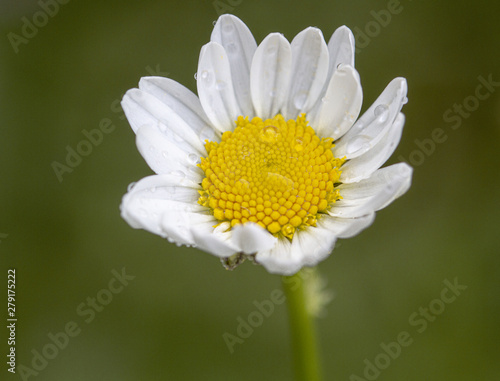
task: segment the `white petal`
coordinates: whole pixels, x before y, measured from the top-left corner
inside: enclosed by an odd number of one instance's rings
[[[340,179],[341,183],[346,183],[357,182],[368,177],[376,170],[381,167],[392,154],[399,143],[402,133],[405,119],[403,114],[399,113],[390,129],[386,132],[385,136],[372,148],[367,152],[360,156],[346,162],[341,169],[342,171]]]
[[[197,247],[202,250],[217,256],[224,258],[231,256],[239,251],[237,247],[228,239],[226,239],[228,235],[219,234],[213,228],[207,227],[194,227],[190,230],[196,246]]]
[[[156,126],[161,132],[169,138],[174,140],[180,145],[187,147],[193,146],[200,154],[206,151],[199,137],[179,115],[154,96],[139,89],[129,89],[122,100],[122,106],[129,121],[136,134],[139,128],[144,125]]]
[[[227,14],[219,17],[211,36],[211,41],[216,42],[224,48],[228,57],[231,69],[232,80],[235,93],[237,99],[244,116],[254,116],[254,112],[250,92],[250,69],[253,56],[257,47],[256,41],[247,26],[238,18],[232,15]]]
[[[174,110],[199,137],[202,142],[206,140],[220,142],[220,133],[213,129],[202,107],[198,97],[187,88],[175,81],[168,78],[160,77],[142,77],[139,83],[139,88],[144,91],[154,96],[167,106],[169,109]]]
[[[265,267],[268,272],[276,274],[286,275],[290,275],[298,271],[301,267],[300,257],[294,256],[293,257],[290,249],[291,245],[288,239],[283,238],[278,240],[275,246],[269,250],[258,252],[255,258],[257,262]]]
[[[336,202],[328,212],[329,215],[336,217],[351,218],[360,217],[383,208],[407,191],[411,184],[412,168],[404,163],[399,163],[375,171],[372,176],[357,183],[341,184],[338,188],[343,199]]]
[[[239,250],[246,254],[252,254],[261,251],[268,250],[276,244],[277,239],[269,233],[269,232],[258,225],[253,223],[246,223],[244,224],[236,225],[232,230],[232,241]]]
[[[234,123],[238,116],[242,114],[236,99],[232,81],[230,65],[228,56],[224,48],[219,44],[215,42],[210,42],[203,46],[200,53],[197,75],[197,85],[200,101],[205,112],[215,128],[222,132],[234,129]]]
[[[170,238],[179,244],[190,245],[194,245],[195,241],[193,237],[191,229],[195,228],[200,229],[208,229],[217,223],[213,215],[203,212],[185,212],[179,213],[173,212],[164,214],[161,223],[162,229],[168,236]]]
[[[250,77],[251,93],[253,102],[257,115],[264,119],[274,117],[282,107],[287,97],[288,93],[292,63],[292,53],[290,44],[280,33],[274,33],[267,36],[258,47],[252,63]]]
[[[326,215],[321,218],[320,222],[323,227],[327,229],[335,236],[339,238],[349,238],[356,235],[363,230],[369,226],[373,223],[375,217],[375,213],[371,213],[362,217],[354,218],[347,218],[333,217]]]
[[[329,255],[333,249],[336,239],[335,235],[323,227],[311,228],[297,232],[294,236],[291,243],[286,239],[279,239],[277,244],[272,249],[257,253],[256,257],[256,261],[264,266],[269,272],[284,275],[291,275],[295,273],[305,266],[314,266]]]
[[[329,73],[333,73],[337,68],[341,64],[349,65],[354,67],[355,49],[355,39],[350,29],[344,25],[335,30],[328,43],[329,59]]]
[[[330,137],[336,140],[346,132],[351,127],[358,116],[361,108],[363,98],[359,75],[353,67],[346,65],[341,65],[333,74],[323,98],[318,100],[314,110],[310,114],[311,122],[316,128],[317,134],[321,137]]]
[[[173,142],[155,128],[147,125],[138,129],[136,136],[136,143],[139,151],[152,170],[159,174],[166,174],[175,173],[179,176],[183,176],[197,182],[201,182],[203,175],[202,170],[196,165],[200,158],[194,149],[189,150],[185,150],[178,146],[177,142]]]
[[[283,111],[285,119],[296,118],[300,113],[309,111],[315,104],[324,86],[328,72],[328,50],[321,31],[317,28],[309,27],[297,35],[293,40],[291,44],[292,54],[292,71],[290,85],[288,92],[288,99],[284,106]]]
[[[403,78],[396,78],[389,84],[383,92],[373,104],[360,118],[346,134],[337,142],[333,150],[335,157],[345,157],[351,159],[359,156],[365,153],[381,140],[388,128],[390,128],[406,100],[407,88],[406,80]]]
[[[302,254],[302,266],[314,266],[330,255],[335,245],[337,237],[328,229],[324,228],[320,220],[316,227],[312,227],[297,233],[297,242],[292,241],[292,252],[296,250]]]
[[[123,198],[120,208],[122,217],[133,227],[138,229],[141,228],[163,237],[168,237],[162,228],[161,222],[165,213],[181,214],[190,211],[202,211],[207,209],[196,203],[199,197],[198,190],[201,187],[196,183],[182,177],[172,174],[170,175],[156,175],[147,177],[141,180],[133,186]]]

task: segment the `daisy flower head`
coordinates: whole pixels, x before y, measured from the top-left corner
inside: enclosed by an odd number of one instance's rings
[[[136,136],[137,148],[155,174],[144,178],[130,187],[121,204],[122,217],[133,227],[145,229],[180,245],[193,246],[217,256],[231,269],[247,257],[265,267],[270,273],[292,275],[305,266],[313,266],[330,255],[337,239],[354,236],[372,223],[376,212],[406,192],[411,184],[412,168],[403,163],[380,168],[393,153],[400,140],[405,116],[399,111],[406,102],[407,85],[404,77],[392,80],[371,107],[357,120],[363,99],[360,78],[354,67],[354,37],[346,26],[339,27],[326,44],[320,29],[309,27],[301,32],[290,42],[280,33],[269,34],[258,46],[248,27],[234,15],[222,15],[216,23],[209,42],[201,48],[196,77],[198,96],[172,79],[157,77],[143,77],[138,87],[127,91],[121,104]]]

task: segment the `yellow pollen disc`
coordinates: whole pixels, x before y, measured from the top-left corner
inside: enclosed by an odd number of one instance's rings
[[[208,153],[207,158],[202,158],[199,166],[205,173],[198,203],[209,208],[219,222],[230,222],[231,227],[251,221],[258,224],[276,236],[280,235],[292,239],[296,230],[314,226],[324,212],[341,197],[336,187],[341,173],[340,168],[346,159],[334,158],[331,148],[334,147],[332,138],[320,139],[302,114],[295,120],[286,120],[280,115],[264,121],[256,116],[250,122],[248,118],[238,117],[234,131],[225,132],[220,143],[206,141],[205,147]]]

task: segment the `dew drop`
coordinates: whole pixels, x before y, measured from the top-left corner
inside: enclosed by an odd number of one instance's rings
[[[210,75],[208,71],[207,70],[203,70],[201,73],[201,78],[206,81],[208,80]]]
[[[270,91],[269,95],[272,99],[273,98],[276,96],[276,92],[273,90],[274,91]]]
[[[151,145],[149,148],[149,149],[151,152],[155,151],[155,147]]]
[[[383,123],[388,120],[389,109],[387,105],[385,105],[381,104],[376,107],[374,111],[374,115],[378,118],[378,122]]]
[[[272,125],[268,125],[263,128],[260,134],[260,140],[266,143],[275,143],[278,138],[278,128]]]
[[[197,72],[195,72],[194,75],[194,79],[197,80]]]
[[[328,96],[325,96],[320,100],[324,103],[328,103],[330,99],[329,98]]]
[[[149,191],[152,193],[155,193],[157,188],[156,187],[152,187],[150,189],[149,187]]]
[[[188,155],[188,159],[191,164],[196,165],[194,164],[199,164],[201,162],[199,156],[193,153],[191,153]]]
[[[305,93],[301,93],[296,95],[293,101],[294,103],[295,108],[299,109],[299,110],[303,108],[303,107],[306,102],[307,98],[307,94]]]
[[[222,81],[217,81],[216,85],[216,89],[220,91],[226,88],[227,85],[226,82]]]
[[[162,151],[162,155],[165,159],[166,157],[167,159],[168,155],[166,151]]]
[[[212,141],[214,136],[214,132],[213,129],[207,126],[200,131],[200,138],[203,143],[206,140]]]
[[[176,171],[172,171],[171,174],[179,177],[184,178],[186,176],[184,172],[179,170],[174,170]]]
[[[360,150],[364,150],[362,151],[368,150],[366,149],[370,147],[370,137],[364,135],[360,135],[355,137],[349,142],[347,144],[346,150],[347,154],[352,154]]]
[[[127,191],[130,192],[134,187],[137,183],[135,182],[133,182],[129,184],[127,188]]]
[[[402,101],[402,105],[404,105],[408,103],[408,98],[405,96]]]
[[[212,22],[213,26],[215,26],[217,22],[217,20],[215,20]]]

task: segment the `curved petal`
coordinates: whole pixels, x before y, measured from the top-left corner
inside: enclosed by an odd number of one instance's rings
[[[297,35],[291,43],[292,57],[292,71],[290,84],[288,92],[288,99],[285,103],[283,110],[285,119],[296,118],[300,113],[309,111],[313,107],[320,95],[327,77],[329,60],[328,55],[328,50],[322,34],[320,30],[313,27],[309,27]]]
[[[347,218],[333,217],[326,215],[322,217],[320,221],[322,226],[327,229],[335,236],[339,238],[349,238],[356,235],[369,226],[373,223],[375,217],[375,213],[371,213],[357,218]]]
[[[250,120],[254,116],[254,112],[251,98],[250,87],[250,70],[253,56],[257,48],[256,42],[250,30],[240,19],[232,15],[226,14],[219,17],[211,36],[211,41],[218,43],[225,49],[228,57],[231,69],[232,80],[236,98],[243,113],[243,116],[249,116]]]
[[[144,125],[157,126],[159,130],[167,137],[173,140],[187,148],[192,147],[196,149],[200,154],[206,151],[199,137],[179,115],[154,96],[139,89],[129,89],[123,98],[122,102],[122,106],[129,121],[136,134],[140,127]]]
[[[172,79],[161,77],[142,77],[139,83],[139,89],[154,96],[169,108],[177,113],[195,133],[203,143],[206,140],[220,142],[220,133],[213,129],[202,107],[198,97],[188,89]]]
[[[292,63],[292,53],[290,43],[280,33],[274,33],[267,36],[262,42],[257,49],[251,66],[250,79],[251,93],[254,106],[257,113],[263,120],[274,117],[284,105],[288,92]]]
[[[201,212],[186,212],[182,213],[172,212],[165,212],[161,221],[161,226],[164,232],[176,243],[190,246],[196,244],[192,234],[192,229],[210,229],[216,222],[215,218],[210,214],[205,213],[205,209]]]
[[[257,252],[271,249],[276,243],[277,239],[266,230],[254,223],[247,223],[243,224],[237,225],[232,229],[232,241],[239,250],[240,251],[246,254],[252,254]]]
[[[399,163],[391,166],[380,169],[376,171],[368,178],[356,183],[342,184],[338,188],[343,198],[335,203],[332,208],[328,211],[329,215],[335,217],[351,218],[360,217],[366,215],[383,208],[407,191],[411,185],[412,168],[405,163]]]
[[[264,266],[268,272],[284,275],[292,275],[299,271],[303,266],[314,266],[330,254],[336,242],[336,238],[329,230],[320,226],[297,232],[294,236],[291,243],[286,239],[279,239],[276,245],[272,249],[257,253],[256,257],[256,261]]]
[[[323,98],[318,101],[315,107],[315,110],[310,113],[311,122],[316,128],[317,134],[321,137],[330,137],[336,140],[346,132],[351,127],[358,116],[361,109],[363,95],[359,75],[353,67],[346,65],[341,65],[335,71],[330,81]]]
[[[234,126],[234,122],[238,116],[242,114],[240,108],[236,99],[232,81],[229,58],[224,48],[219,44],[215,42],[210,42],[203,46],[200,53],[197,75],[197,87],[200,101],[205,112],[215,128],[222,132],[232,130]]]
[[[174,173],[181,177],[185,177],[197,182],[201,182],[203,175],[202,170],[195,165],[199,162],[200,157],[195,150],[187,151],[179,147],[177,143],[170,140],[155,128],[147,125],[138,129],[136,136],[136,143],[139,151],[152,170],[159,174],[169,174]]]
[[[382,139],[388,128],[390,128],[406,100],[407,88],[407,84],[405,78],[396,78],[391,82],[373,104],[360,118],[346,134],[337,142],[333,152],[336,157],[345,157],[351,159],[360,156],[369,150]]]
[[[202,227],[197,226],[190,229],[196,247],[213,255],[224,258],[229,257],[239,251],[237,247],[230,241],[229,236],[222,233],[219,234],[215,228],[206,226]]]
[[[405,119],[403,114],[399,113],[390,129],[386,132],[384,137],[372,148],[362,155],[348,161],[342,166],[341,171],[342,171],[340,179],[341,183],[348,183],[357,182],[370,176],[375,171],[382,166],[393,153],[398,145],[401,138]]]
[[[340,64],[349,65],[354,68],[355,52],[355,39],[350,29],[345,25],[336,29],[332,35],[328,43],[329,59],[329,74],[333,73],[338,67]]]
[[[168,236],[162,228],[161,222],[165,213],[174,213],[180,215],[184,213],[191,212],[202,211],[206,209],[196,202],[199,197],[198,190],[200,188],[198,184],[192,181],[174,174],[168,175],[155,175],[144,178],[130,187],[128,192],[124,195],[120,208],[122,217],[134,228],[147,230],[153,233],[166,238]]]

